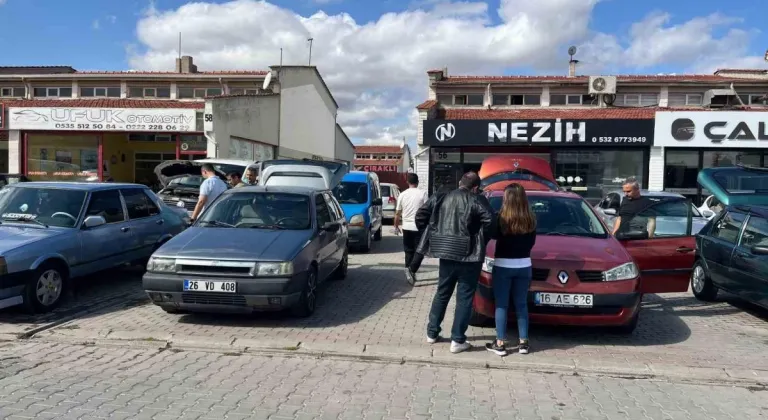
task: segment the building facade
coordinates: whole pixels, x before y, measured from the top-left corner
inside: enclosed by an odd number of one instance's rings
[[[760,132],[768,118],[768,72],[759,70],[721,70],[711,75],[602,76],[448,76],[447,70],[428,71],[429,83],[429,99],[417,107],[420,116],[415,163],[417,173],[428,182],[422,185],[431,193],[443,185],[455,186],[463,172],[479,169],[483,160],[492,154],[526,154],[548,160],[561,186],[584,196],[591,201],[599,200],[608,190],[619,189],[627,177],[636,177],[644,188],[680,192],[698,202],[707,192],[698,190],[695,179],[700,168],[741,162],[764,166],[768,163],[766,134]],[[673,123],[680,118],[694,120],[684,131],[694,131],[694,141],[677,140],[671,133]],[[751,135],[728,132],[739,125],[741,121],[752,130]],[[703,132],[712,120],[718,123],[717,129]]]
[[[166,160],[212,157],[257,160],[278,157],[352,161],[353,146],[336,122],[338,106],[316,68],[307,66],[289,67],[273,66],[269,71],[198,71],[190,56],[177,59],[175,72],[80,72],[68,67],[0,67],[0,171],[25,174],[34,180],[112,180],[150,184],[155,182],[154,167]]]
[[[355,155],[354,166],[356,170],[376,172],[395,172],[404,173],[413,170],[413,164],[410,147],[404,142],[399,145],[359,145],[355,146]]]

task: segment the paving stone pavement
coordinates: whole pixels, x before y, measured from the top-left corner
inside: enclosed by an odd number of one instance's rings
[[[330,282],[322,286],[318,310],[310,319],[296,319],[284,314],[257,314],[250,316],[202,315],[171,315],[148,303],[137,279],[130,290],[120,289],[127,300],[143,298],[146,304],[123,307],[112,307],[83,316],[56,329],[36,335],[41,339],[52,338],[63,333],[98,334],[121,332],[130,337],[163,339],[169,335],[229,340],[242,339],[257,341],[285,340],[304,343],[333,343],[352,347],[367,345],[429,349],[424,342],[426,319],[435,289],[436,260],[425,260],[418,287],[410,288],[403,279],[401,239],[390,234],[386,227],[383,241],[375,243],[371,253],[352,255],[349,276],[346,280]],[[689,293],[646,296],[639,328],[631,336],[609,334],[601,329],[532,326],[531,339],[534,352],[529,358],[535,362],[538,358],[572,360],[609,366],[631,366],[649,364],[768,370],[768,359],[764,356],[768,341],[768,314],[732,300],[713,303],[699,302]],[[469,340],[481,345],[495,335],[493,329],[471,327],[468,333]],[[443,328],[450,331],[451,307]],[[114,280],[105,278],[105,283],[111,285]]]
[[[476,370],[301,358],[285,358],[203,352],[178,352],[126,347],[103,347],[22,341],[4,344],[0,349],[0,418],[11,420],[34,419],[254,419],[291,420],[328,419],[430,419],[569,420],[630,419],[646,420],[768,419],[768,391],[761,389],[673,383],[652,381],[520,372],[488,369]]]

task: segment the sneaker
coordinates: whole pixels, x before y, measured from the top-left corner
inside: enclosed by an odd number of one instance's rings
[[[407,282],[412,286],[414,286],[416,281],[415,274],[409,268],[405,268],[405,273]]]
[[[507,355],[507,351],[505,346],[503,345],[498,345],[498,342],[495,340],[490,343],[486,343],[485,349],[499,356],[505,356]]]
[[[518,345],[518,350],[519,354],[528,354],[529,352],[529,344],[527,340],[521,340],[519,346]]]
[[[450,348],[450,352],[456,354],[456,353],[460,353],[470,349],[472,347],[470,343],[465,341],[464,343],[458,343],[452,340]]]
[[[440,341],[441,337],[439,336],[438,336],[434,338],[430,338],[432,337],[427,336],[426,341],[429,344],[434,344]]]

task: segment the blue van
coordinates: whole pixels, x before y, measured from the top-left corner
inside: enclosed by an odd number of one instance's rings
[[[334,194],[342,208],[349,226],[349,246],[365,252],[370,250],[372,241],[380,241],[382,237],[382,227],[383,223],[381,189],[378,177],[375,173],[369,172],[353,171],[346,174],[339,185],[334,188]]]

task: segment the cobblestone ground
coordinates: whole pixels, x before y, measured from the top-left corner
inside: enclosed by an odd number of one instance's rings
[[[492,370],[476,370],[294,358],[267,358],[258,356],[89,346],[26,342],[15,342],[0,347],[0,417],[9,420],[34,419],[274,419],[343,419],[358,420],[381,419],[523,419],[527,420],[672,419],[702,420],[707,419],[763,419],[768,417],[768,394],[765,390],[618,379]]]
[[[426,318],[435,289],[436,261],[426,260],[417,287],[410,288],[403,279],[401,238],[389,235],[390,228],[386,226],[383,241],[375,243],[370,254],[352,255],[349,277],[345,280],[330,282],[322,286],[318,310],[310,319],[296,319],[284,314],[256,314],[252,316],[199,315],[170,315],[147,302],[137,275],[126,279],[105,278],[89,295],[121,296],[128,306],[114,306],[85,315],[61,327],[59,331],[77,329],[82,332],[117,331],[141,332],[145,336],[163,337],[169,334],[205,337],[224,337],[261,340],[294,340],[304,343],[336,343],[395,346],[427,346],[424,342]],[[706,303],[698,301],[689,293],[646,296],[639,328],[630,336],[612,335],[601,329],[532,327],[531,338],[535,353],[529,356],[533,362],[537,357],[588,360],[614,365],[654,363],[701,367],[722,367],[768,369],[768,359],[765,354],[768,337],[768,315],[737,302]],[[473,328],[468,331],[469,339],[479,345],[495,336],[491,328]],[[18,328],[17,319],[0,312],[0,322],[7,328]],[[450,330],[451,312],[450,307],[443,329]],[[129,304],[138,300],[145,304]]]

